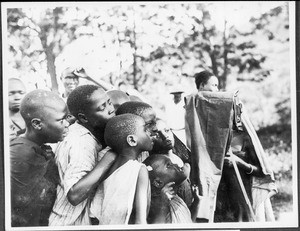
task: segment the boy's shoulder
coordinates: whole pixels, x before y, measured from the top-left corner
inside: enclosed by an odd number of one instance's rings
[[[43,155],[43,151],[40,146],[33,142],[23,137],[16,137],[10,141],[10,157],[12,161],[29,161],[37,159],[37,157],[42,157]]]

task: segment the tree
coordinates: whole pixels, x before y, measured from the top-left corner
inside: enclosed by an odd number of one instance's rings
[[[51,78],[51,89],[54,91],[58,91],[58,85],[56,75],[55,59],[63,50],[66,45],[82,35],[76,32],[90,23],[90,17],[86,14],[82,20],[78,19],[68,19],[68,11],[72,11],[76,12],[81,11],[77,8],[55,7],[56,8],[38,9],[30,9],[12,8],[7,10],[7,20],[9,41],[13,41],[9,43],[9,51],[14,52],[15,64],[16,68],[36,71],[40,71],[46,63],[47,71]],[[36,10],[39,15],[33,14]]]

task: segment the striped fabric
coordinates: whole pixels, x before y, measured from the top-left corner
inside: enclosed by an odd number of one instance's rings
[[[102,147],[94,136],[84,127],[77,123],[73,123],[69,128],[69,134],[57,147],[55,152],[56,156],[56,161],[58,166],[60,178],[61,181],[57,188],[57,197],[49,219],[49,226],[81,225],[89,225],[91,224],[88,212],[89,200],[88,198],[76,206],[74,206],[67,200],[67,194],[74,184],[75,184],[95,167],[96,163],[102,158],[104,154],[103,152],[99,153],[101,151]]]

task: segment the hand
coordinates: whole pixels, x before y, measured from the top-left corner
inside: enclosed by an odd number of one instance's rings
[[[82,67],[78,67],[80,68],[77,68],[72,72],[79,77],[84,78],[90,77],[89,76],[86,72],[86,70]]]
[[[233,167],[233,162],[234,160],[237,164],[238,163],[240,162],[240,158],[235,155],[236,154],[231,153],[230,154],[225,156],[224,160],[224,164],[229,167]]]
[[[197,185],[192,185],[192,194],[195,202],[198,203],[199,203],[202,197],[202,196],[199,195],[199,189]]]
[[[175,196],[175,192],[173,187],[175,183],[176,182],[170,182],[166,184],[161,190],[161,197],[162,201],[169,201]]]

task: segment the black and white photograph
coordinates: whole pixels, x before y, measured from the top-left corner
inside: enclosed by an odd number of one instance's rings
[[[124,1],[101,1],[91,2],[75,1],[71,2],[1,2],[2,50],[2,127],[3,133],[1,166],[3,175],[1,181],[2,199],[1,228],[8,231],[21,230],[246,230],[299,229],[298,203],[299,181],[297,135],[297,58],[299,46],[299,31],[296,32],[299,6],[295,1]]]

